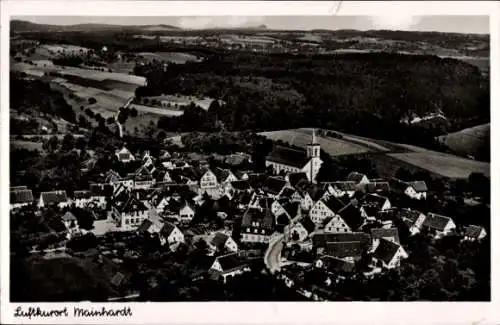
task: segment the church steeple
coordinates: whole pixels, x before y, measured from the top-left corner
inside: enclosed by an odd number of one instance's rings
[[[311,143],[307,145],[307,154],[309,158],[319,157],[320,155],[320,146],[317,142],[315,129],[313,129],[312,132],[312,139]]]

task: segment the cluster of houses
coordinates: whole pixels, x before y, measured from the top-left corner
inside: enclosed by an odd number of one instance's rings
[[[395,193],[417,200],[426,200],[428,189],[424,181],[371,180],[364,174],[353,172],[345,180],[318,184],[315,179],[321,165],[320,148],[313,133],[312,141],[303,152],[295,149],[276,147],[267,158],[266,165],[272,167],[274,175],[244,171],[239,171],[199,164],[195,167],[185,160],[177,159],[164,150],[156,159],[147,151],[137,158],[125,147],[116,151],[116,159],[123,164],[140,161],[140,168],[124,177],[111,169],[87,190],[79,190],[69,195],[63,190],[41,192],[36,200],[31,190],[25,187],[12,187],[10,193],[10,210],[35,203],[38,208],[53,206],[61,208],[74,206],[93,211],[102,211],[106,219],[94,221],[94,228],[100,221],[113,224],[112,231],[137,231],[158,237],[162,245],[167,245],[173,249],[184,241],[198,210],[208,196],[216,203],[216,214],[230,226],[203,236],[209,247],[209,254],[216,256],[210,271],[223,279],[248,270],[248,264],[238,254],[238,244],[266,244],[276,232],[283,233],[286,242],[299,244],[304,250],[314,250],[319,257],[315,263],[317,267],[333,269],[348,273],[353,271],[355,262],[367,254],[372,257],[374,267],[395,268],[408,256],[399,242],[398,230],[394,225],[395,220],[402,221],[412,236],[426,227],[437,238],[454,233],[457,227],[450,217],[392,206],[388,194]],[[483,227],[471,225],[464,228],[464,240],[480,240],[487,235]],[[70,237],[79,232],[76,218],[69,212],[60,217]],[[239,238],[233,238],[233,226],[239,224]]]

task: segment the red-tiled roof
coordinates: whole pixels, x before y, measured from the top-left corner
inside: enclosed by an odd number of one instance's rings
[[[444,216],[432,213],[428,213],[423,224],[424,227],[429,227],[429,228],[441,231],[443,230],[451,219],[451,218]]]
[[[33,197],[32,191],[27,189],[22,189],[20,190],[15,190],[10,192],[10,204],[14,204],[29,203],[33,202],[34,198]]]
[[[339,258],[352,257],[360,257],[364,250],[365,245],[361,242],[357,241],[351,242],[327,242],[325,246],[325,254],[331,256]]]
[[[356,183],[360,183],[364,176],[365,178],[366,176],[366,175],[356,172],[352,172],[348,175],[347,180],[348,181],[352,181]]]
[[[44,204],[56,204],[64,202],[68,201],[67,200],[67,198],[66,191],[53,191],[49,192],[42,192],[41,194]]]
[[[474,238],[478,238],[484,228],[479,226],[474,225],[470,225],[465,227],[465,236]]]
[[[379,244],[376,249],[374,253],[374,257],[379,260],[381,260],[387,264],[392,260],[394,256],[397,252],[400,246],[399,245],[387,240],[383,239],[381,239]]]
[[[306,150],[301,150],[284,147],[279,146],[275,146],[271,152],[267,157],[268,161],[277,163],[298,168],[302,168],[307,164],[310,159],[307,155]]]
[[[399,233],[397,228],[372,228],[370,231],[372,238],[372,239],[393,238],[396,243],[399,243]]]

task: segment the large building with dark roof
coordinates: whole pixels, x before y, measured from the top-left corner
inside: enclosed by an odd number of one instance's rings
[[[244,214],[242,219],[241,228],[241,242],[257,242],[264,243],[268,242],[271,234],[273,233],[275,226],[274,216],[273,215],[270,208],[261,209],[257,208],[248,208]]]
[[[294,149],[280,146],[276,146],[267,157],[266,162],[266,166],[271,166],[276,174],[283,172],[287,174],[304,172],[306,175],[309,181],[314,182],[321,166],[322,162],[320,155],[320,146],[316,141],[315,130],[313,130],[312,141],[309,145],[308,143],[306,150]]]
[[[11,187],[10,196],[10,208],[13,209],[32,204],[34,200],[33,196],[32,191],[26,188],[19,187],[14,189],[13,191]]]

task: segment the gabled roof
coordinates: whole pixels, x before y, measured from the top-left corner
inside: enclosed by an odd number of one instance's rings
[[[144,232],[149,230],[149,229],[153,224],[154,223],[147,219],[145,219],[137,229],[138,232]]]
[[[219,232],[217,232],[213,237],[210,243],[212,246],[219,247],[223,247],[226,243],[229,238],[229,236],[223,233]]]
[[[77,221],[76,216],[75,218],[74,214],[69,211],[67,212],[61,217],[62,219],[63,220],[68,222],[71,221]]]
[[[365,246],[363,242],[357,241],[350,242],[327,242],[325,246],[325,254],[331,256],[339,258],[352,257],[360,257],[363,253]]]
[[[27,189],[19,189],[21,190],[16,190],[10,191],[10,204],[14,204],[29,203],[33,202],[34,198],[33,197],[32,191]]]
[[[282,206],[289,216],[293,219],[298,215],[300,204],[299,202],[287,202],[283,204],[282,205]]]
[[[390,181],[390,183],[391,189],[397,192],[405,192],[409,185],[405,182],[401,180],[396,178],[392,178]]]
[[[291,198],[294,193],[295,193],[295,190],[287,187],[288,188],[285,188],[282,192],[280,196],[282,197]]]
[[[411,220],[414,224],[422,213],[420,211],[406,208],[402,208],[402,209],[393,210],[395,211],[395,216],[404,220]]]
[[[367,247],[371,242],[371,238],[369,234],[363,232],[341,233],[327,233],[321,232],[323,233],[315,233],[312,237],[313,245],[316,247],[324,247],[327,242],[352,242],[356,241],[364,243]]]
[[[308,182],[308,179],[306,173],[302,172],[298,172],[300,173],[292,173],[288,174],[288,176],[289,182],[292,187],[295,187],[299,181],[304,181]]]
[[[364,221],[361,215],[361,214],[360,210],[351,203],[350,203],[344,207],[340,210],[339,209],[338,213],[346,224],[348,225],[351,230],[356,230],[362,225]]]
[[[237,254],[229,254],[227,255],[216,258],[216,259],[219,263],[224,273],[225,272],[226,272],[247,266],[247,263],[240,259]]]
[[[326,268],[331,272],[348,273],[353,273],[355,269],[355,263],[343,260],[332,256],[325,255],[320,257],[320,260],[324,263]]]
[[[10,187],[10,191],[28,190],[27,186],[13,186],[15,187]]]
[[[74,196],[73,194],[74,199],[90,199],[91,197],[91,192],[86,190],[81,190],[83,191],[74,191]]]
[[[374,257],[377,259],[381,260],[387,264],[392,260],[395,254],[396,254],[400,247],[399,245],[387,240],[383,239],[381,239],[379,244],[376,249],[374,253]]]
[[[163,226],[160,231],[160,232],[163,236],[168,237],[176,228],[176,226],[169,222],[165,222],[163,225]]]
[[[426,192],[428,189],[426,183],[423,181],[412,181],[414,182],[409,182],[409,185],[413,187],[413,188],[417,193],[420,192]]]
[[[365,185],[365,192],[370,193],[389,193],[390,191],[390,186],[389,182],[385,181],[381,182],[373,182],[373,181]]]
[[[133,195],[129,194],[128,197],[127,201],[123,203],[119,201],[114,203],[117,207],[119,212],[123,213],[127,213],[141,211],[147,211],[148,209],[144,204],[144,203],[139,200]]]
[[[310,159],[307,155],[306,151],[279,146],[275,146],[269,154],[266,159],[268,161],[281,164],[288,166],[299,168],[303,167],[308,163]]]
[[[113,186],[109,184],[90,184],[90,192],[92,196],[102,196],[109,197],[113,196]]]
[[[433,213],[428,213],[423,224],[424,227],[429,227],[429,228],[437,230],[442,231],[451,220],[451,218]]]
[[[262,210],[254,208],[248,208],[244,214],[242,218],[242,227],[251,227],[253,222],[259,222],[261,228],[269,230],[272,230],[274,225],[274,218],[270,210],[271,209],[266,209]]]
[[[352,181],[340,181],[336,182],[325,183],[323,184],[328,184],[332,186],[335,189],[342,191],[356,191],[356,183]]]
[[[315,225],[313,221],[307,216],[305,216],[299,221],[309,234],[315,230]]]
[[[372,238],[372,239],[393,238],[396,243],[399,243],[399,233],[397,228],[372,228],[370,231]]]
[[[347,177],[347,181],[352,181],[356,183],[356,184],[360,183],[364,176],[365,177],[367,176],[361,173],[355,172],[351,172]]]
[[[52,191],[48,192],[43,192],[40,194],[42,199],[43,199],[44,204],[56,204],[64,202],[68,201],[67,200],[67,198],[66,191]]]
[[[231,182],[231,185],[235,190],[244,191],[251,189],[250,183],[248,181],[242,180],[238,180],[240,181],[235,181]]]
[[[240,193],[236,193],[236,194],[233,198],[233,202],[238,203],[236,204],[248,205],[250,202],[252,198],[252,194],[247,192],[238,192]]]
[[[286,181],[282,178],[278,177],[269,177],[264,184],[262,189],[266,192],[275,195],[279,194],[283,188],[287,185]]]
[[[472,225],[470,225],[465,227],[465,231],[464,235],[467,237],[477,238],[479,237],[481,232],[484,228],[480,226]]]
[[[323,202],[333,213],[337,213],[347,205],[342,201],[339,199],[335,197],[331,197],[327,200],[323,200]]]
[[[213,172],[216,177],[216,178],[219,183],[223,182],[228,178],[231,173],[232,172],[228,169],[224,169],[219,167],[215,167],[217,168],[213,169]]]
[[[326,190],[314,184],[311,184],[311,185],[307,187],[306,191],[309,195],[311,199],[315,202],[319,200],[325,195],[326,191]]]

